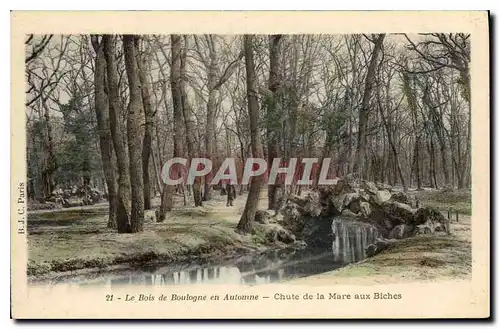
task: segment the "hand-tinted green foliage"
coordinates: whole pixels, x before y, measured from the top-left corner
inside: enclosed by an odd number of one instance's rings
[[[60,104],[60,110],[63,116],[63,137],[61,143],[57,144],[56,155],[58,166],[58,170],[57,174],[58,180],[61,185],[77,184],[88,181],[92,178],[101,176],[100,157],[97,146],[95,116],[88,104],[83,102],[82,97],[77,96],[72,98],[65,104]]]

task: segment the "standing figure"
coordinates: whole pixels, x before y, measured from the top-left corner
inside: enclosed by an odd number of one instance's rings
[[[236,197],[236,189],[234,185],[232,184],[228,184],[226,188],[227,198],[227,207],[232,206],[233,206],[233,202]]]

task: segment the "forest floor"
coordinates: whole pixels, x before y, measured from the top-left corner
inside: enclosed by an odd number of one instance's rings
[[[106,205],[85,206],[53,211],[43,210],[30,212],[28,220],[28,274],[30,279],[38,280],[75,270],[107,268],[118,265],[160,261],[172,262],[198,258],[225,258],[248,252],[257,252],[282,246],[275,244],[266,244],[259,229],[260,225],[256,225],[256,234],[244,236],[234,232],[245,205],[246,195],[238,196],[233,207],[226,207],[225,198],[214,191],[214,199],[204,203],[203,207],[184,206],[180,197],[176,200],[176,206],[163,223],[154,222],[154,211],[147,211],[144,231],[136,234],[119,234],[106,227],[108,210]],[[267,209],[267,194],[263,193],[259,204],[261,209]],[[154,199],[153,206],[159,201]]]
[[[434,280],[447,280],[471,279],[472,263],[471,236],[471,195],[469,190],[451,191],[431,190],[409,192],[417,196],[423,205],[432,206],[442,211],[443,215],[447,216],[448,209],[452,210],[451,234],[438,236],[418,236],[398,241],[391,248],[363,261],[345,266],[337,270],[294,280],[296,283],[316,285],[330,284],[361,285],[384,284]],[[455,221],[455,211],[459,213],[459,222]]]
[[[472,211],[471,191],[467,189],[457,190],[450,190],[442,189],[444,190],[428,189],[430,190],[410,191],[409,194],[414,194],[423,204],[434,207],[439,210],[445,212],[451,210],[454,215],[457,212],[463,215],[471,215]]]

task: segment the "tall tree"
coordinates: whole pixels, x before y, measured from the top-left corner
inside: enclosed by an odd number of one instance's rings
[[[177,82],[175,75],[179,70],[174,68],[180,66],[180,60],[178,57],[176,62],[170,62],[169,58],[165,50],[166,46],[159,43],[159,39],[155,38],[159,48],[163,56],[163,62],[157,52],[155,55],[156,61],[159,68],[159,72],[161,77],[161,89],[162,95],[161,99],[164,101],[165,112],[168,112],[167,92],[167,74],[162,64],[166,61],[170,66],[170,83],[173,97],[174,90]],[[174,198],[175,186],[167,184],[162,180],[160,180],[160,201],[159,214],[157,221],[161,222],[165,220],[168,211],[172,210],[174,203]],[[164,163],[163,158],[165,158],[159,146],[161,140],[159,133],[161,126],[158,122],[156,128],[159,160],[159,172]],[[183,156],[183,154],[179,155],[176,155],[176,142],[176,136],[183,136],[175,132],[179,124],[176,120],[174,123],[174,150],[168,150],[166,158],[174,156]],[[174,117],[180,110],[182,118],[182,110],[179,95],[179,100],[173,99]],[[183,122],[181,120],[180,124],[182,129]]]
[[[104,55],[104,44],[97,35],[92,35],[91,39],[93,47],[96,53],[95,60],[94,85],[95,91],[95,113],[96,115],[103,170],[106,182],[109,205],[109,212],[108,227],[117,229],[116,217],[117,215],[117,184],[115,174],[116,160],[113,155],[113,143],[111,134],[109,114],[109,108],[106,83],[106,61]]]
[[[186,89],[187,76],[186,69],[188,37],[184,35],[184,47],[182,48],[180,60],[180,86],[182,98],[182,106],[184,117],[188,151],[190,159],[198,158],[198,151],[196,150],[194,134],[195,130],[195,123],[196,123],[192,107],[191,106]],[[202,196],[201,177],[197,176],[195,179],[192,187],[193,189],[193,195],[195,206],[202,206]]]
[[[151,181],[149,172],[149,165],[151,157],[152,140],[155,117],[155,113],[153,110],[151,100],[151,84],[147,72],[150,67],[147,51],[141,53],[138,46],[137,49],[137,60],[140,83],[140,86],[145,117],[145,124],[144,137],[142,151],[143,185],[144,183],[144,209],[151,209]]]
[[[222,85],[231,77],[243,55],[241,51],[236,58],[225,67],[221,68],[220,65],[219,51],[217,49],[217,36],[212,34],[201,36],[194,36],[196,50],[207,72],[207,87],[208,91],[207,110],[206,122],[205,145],[205,157],[211,160],[214,154],[216,122],[217,96]],[[211,171],[206,177],[205,182],[203,200],[212,200],[212,189],[210,183],[212,176]],[[204,44],[208,51],[208,55],[203,54],[202,43],[200,39],[204,39]]]
[[[358,143],[356,157],[356,171],[359,175],[359,176],[364,178],[366,175],[365,167],[366,151],[366,131],[372,93],[378,60],[378,57],[386,34],[378,34],[373,41],[374,45],[365,80],[365,87],[364,89],[361,107],[359,111]]]
[[[124,130],[121,121],[122,112],[119,95],[119,84],[117,67],[115,54],[116,44],[116,38],[112,35],[103,35],[104,52],[107,64],[107,78],[109,107],[110,127],[113,144],[117,160],[118,173],[117,218],[117,228],[119,233],[131,233],[130,210],[131,193],[130,181],[129,162],[126,147]]]
[[[244,47],[246,74],[248,113],[249,111],[251,138],[251,144],[252,154],[254,158],[263,158],[260,136],[259,125],[259,110],[257,94],[256,76],[253,49],[253,40],[254,36],[250,35],[244,35]],[[261,175],[252,177],[248,196],[243,213],[237,226],[237,231],[244,234],[250,233],[253,227],[253,223],[260,198],[260,194],[261,188],[264,182],[264,176]]]
[[[266,102],[267,115],[266,119],[267,129],[267,148],[268,162],[269,164],[273,163],[273,158],[280,158],[280,142],[281,138],[280,133],[281,129],[280,120],[280,114],[278,108],[280,82],[280,71],[281,73],[280,61],[281,43],[282,35],[271,35],[269,38],[270,49],[269,56],[270,60],[269,71],[269,80],[268,84],[269,92]],[[268,209],[277,210],[277,195],[279,186],[272,184],[268,184]]]
[[[144,188],[142,160],[142,156],[145,120],[138,66],[137,63],[137,48],[138,36],[132,35],[123,35],[123,47],[125,59],[125,63],[129,89],[129,98],[127,122],[127,136],[129,156],[130,178],[133,183],[131,186],[131,233],[143,231],[144,215]]]

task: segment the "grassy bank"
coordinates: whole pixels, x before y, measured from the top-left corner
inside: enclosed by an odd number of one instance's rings
[[[278,245],[265,241],[263,225],[256,225],[256,235],[241,236],[234,231],[244,206],[244,197],[239,197],[234,207],[225,207],[222,197],[218,196],[214,201],[208,202],[202,207],[180,207],[172,211],[164,223],[155,223],[152,219],[154,213],[148,213],[144,231],[136,234],[119,234],[106,227],[107,217],[107,209],[102,207],[51,212],[30,213],[28,220],[28,244],[29,252],[28,275],[33,278],[39,278],[56,273],[92,268],[105,268],[113,265],[126,264],[130,265],[158,261],[172,262],[186,259],[227,257],[235,253],[258,251]],[[265,199],[261,204],[265,207]]]

